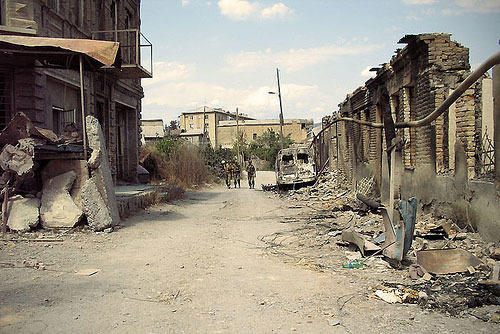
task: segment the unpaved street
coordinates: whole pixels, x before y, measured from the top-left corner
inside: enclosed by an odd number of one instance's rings
[[[435,312],[430,313],[415,305],[404,304],[392,305],[369,297],[369,286],[376,283],[366,270],[344,269],[322,272],[269,253],[260,237],[289,229],[294,222],[285,223],[282,218],[299,215],[302,211],[260,190],[252,190],[242,181],[242,188],[229,190],[221,186],[188,192],[185,199],[174,203],[160,204],[140,212],[123,222],[124,227],[112,233],[77,232],[57,235],[63,242],[41,243],[1,243],[0,332],[5,333],[324,333],[402,333],[410,330],[416,333],[433,332],[446,333],[498,333],[499,326],[470,318],[451,318]],[[23,261],[43,262],[46,270],[39,270],[23,265]],[[75,275],[81,269],[100,269],[92,276]],[[259,173],[257,185],[273,181],[265,179],[273,174]],[[333,257],[337,254],[324,254]]]

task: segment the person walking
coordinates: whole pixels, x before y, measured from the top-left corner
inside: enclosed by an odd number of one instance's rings
[[[231,185],[231,169],[230,162],[228,162],[222,161],[224,172],[225,182],[228,189],[230,189]]]
[[[241,170],[239,165],[236,161],[233,166],[233,173],[234,187],[238,186],[239,189],[240,187],[240,182]]]
[[[250,189],[254,189],[255,185],[256,170],[251,160],[250,160],[246,169],[248,177],[248,181],[249,187]]]

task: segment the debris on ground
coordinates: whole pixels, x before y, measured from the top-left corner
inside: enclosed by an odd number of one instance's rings
[[[500,259],[500,245],[496,243],[486,243],[478,233],[469,231],[454,221],[419,212],[414,227],[412,242],[399,269],[394,268],[375,249],[383,248],[386,236],[380,201],[372,196],[372,178],[365,178],[357,185],[358,191],[354,192],[344,186],[345,178],[337,171],[324,171],[313,186],[282,192],[275,191],[274,194],[292,203],[289,208],[303,209],[295,217],[283,217],[282,222],[290,225],[290,229],[262,237],[261,241],[267,243],[266,252],[281,257],[286,261],[307,267],[313,270],[337,272],[344,270],[344,275],[356,275],[363,272],[363,278],[377,285],[368,295],[389,303],[410,303],[458,317],[473,316],[484,321],[500,321],[500,267],[495,267]],[[345,268],[359,268],[355,271],[345,271]],[[367,245],[374,248],[368,253]],[[495,279],[494,267],[498,271]]]
[[[37,127],[23,112],[15,114],[9,123],[0,133],[0,194],[2,217],[2,232],[26,232],[41,229],[63,228],[69,229],[81,224],[87,225],[94,231],[101,231],[119,225],[120,216],[112,174],[106,149],[105,140],[98,120],[90,115],[86,117],[86,137],[89,145],[84,149],[82,132],[74,127],[70,135],[59,137],[50,130]],[[169,196],[175,195],[176,191],[168,190]],[[123,212],[129,208],[122,205]]]

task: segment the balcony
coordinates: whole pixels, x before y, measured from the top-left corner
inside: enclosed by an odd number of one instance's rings
[[[125,29],[121,30],[92,31],[91,35],[92,39],[96,40],[113,41],[120,43],[120,54],[122,62],[121,67],[106,66],[102,68],[105,72],[121,79],[129,79],[152,78],[153,74],[152,43],[141,33],[139,29]]]

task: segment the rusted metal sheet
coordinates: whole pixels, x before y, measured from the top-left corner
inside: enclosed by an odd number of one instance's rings
[[[422,250],[417,252],[417,263],[427,270],[429,272],[435,274],[448,274],[461,272],[465,272],[469,266],[474,267],[482,263],[480,260],[468,251],[461,249],[435,249],[431,250]]]
[[[345,241],[352,243],[358,246],[359,249],[363,257],[365,256],[365,252],[371,252],[380,250],[381,248],[378,246],[369,241],[365,240],[363,236],[361,234],[351,230],[344,230],[342,233],[342,240]]]
[[[14,45],[22,47],[26,47],[46,50],[47,48],[56,50],[59,49],[84,54],[104,65],[111,66],[115,63],[119,47],[119,43],[106,41],[83,39],[50,38],[44,37],[37,37],[15,36],[4,35],[0,37],[0,43],[5,43],[10,45]]]

